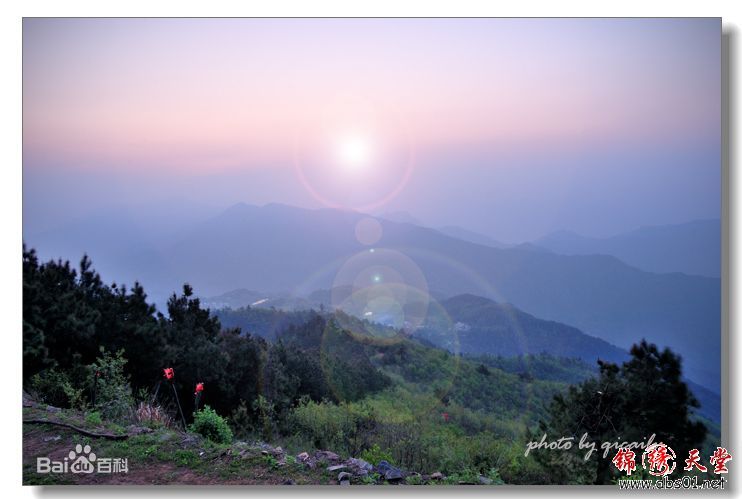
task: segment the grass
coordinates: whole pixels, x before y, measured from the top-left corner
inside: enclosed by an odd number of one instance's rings
[[[285,462],[279,462],[274,456],[264,455],[259,447],[241,442],[230,444],[218,444],[191,433],[187,434],[164,428],[118,440],[85,437],[72,430],[49,425],[23,425],[24,453],[23,484],[28,485],[61,485],[91,483],[105,483],[108,478],[121,478],[104,475],[38,474],[35,468],[36,456],[62,456],[75,444],[90,445],[98,456],[108,458],[127,458],[130,465],[126,483],[180,483],[184,476],[188,479],[187,483],[204,484],[235,483],[264,484],[330,484],[334,477],[322,467],[312,470],[300,463],[292,456],[286,456]],[[69,422],[83,428],[89,428],[98,421],[75,411],[67,410],[50,414],[44,409],[24,408],[24,418],[45,419]],[[98,431],[121,432],[123,427],[103,421],[95,425]]]
[[[42,474],[36,473],[35,465],[24,465],[23,470],[23,485],[42,486],[67,485],[72,485],[75,483],[72,476],[68,475],[62,475]]]

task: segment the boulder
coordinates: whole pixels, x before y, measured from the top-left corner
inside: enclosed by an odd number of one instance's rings
[[[347,466],[343,464],[338,464],[340,465],[335,465],[327,467],[327,471],[330,472],[332,472],[346,469],[348,467]]]
[[[351,474],[343,471],[338,474],[338,481],[342,484],[343,481],[347,481],[349,482],[351,478]]]
[[[434,472],[434,473],[430,475],[430,479],[433,480],[441,480],[445,478],[445,476],[440,472]]]
[[[181,441],[181,446],[184,448],[191,448],[195,447],[199,445],[201,440],[200,437],[195,435],[191,433],[186,433],[183,437]]]
[[[314,457],[317,461],[336,462],[340,462],[340,457],[335,453],[330,451],[323,450],[315,452]]]
[[[392,482],[401,480],[403,477],[401,470],[393,466],[383,459],[375,468],[378,473],[388,481]]]
[[[490,485],[492,484],[492,480],[484,476],[480,475],[479,478],[479,483],[483,485]]]
[[[23,407],[35,407],[38,405],[37,404],[29,394],[24,390],[22,393],[22,403]]]
[[[362,470],[367,472],[371,472],[374,466],[362,459],[356,458],[349,458],[345,463],[349,468],[354,469]]]
[[[283,456],[284,454],[283,450],[280,446],[275,448],[267,444],[263,444],[261,447],[261,453],[264,455],[270,455],[274,457],[279,458]]]

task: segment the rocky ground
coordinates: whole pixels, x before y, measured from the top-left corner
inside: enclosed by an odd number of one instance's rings
[[[124,427],[87,421],[82,413],[45,406],[24,398],[23,453],[23,484],[28,485],[157,485],[161,484],[208,485],[378,485],[387,484],[412,485],[457,484],[440,473],[424,475],[399,469],[384,461],[374,464],[352,457],[344,458],[331,451],[323,450],[293,454],[265,443],[237,441],[227,445],[216,444],[195,434],[164,428],[154,429],[138,426]],[[37,473],[37,458],[48,458],[54,462],[71,464],[82,455],[98,467],[102,461],[126,461],[126,472],[85,472]],[[118,439],[86,435],[78,430],[99,434],[105,434]],[[481,477],[472,484],[491,484],[486,477]],[[74,426],[60,426],[52,423]]]

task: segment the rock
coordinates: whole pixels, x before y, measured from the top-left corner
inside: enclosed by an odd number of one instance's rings
[[[23,407],[35,407],[38,405],[37,404],[29,394],[24,390],[22,393],[22,403]]]
[[[340,465],[335,465],[327,467],[327,471],[330,472],[338,471],[339,470],[343,470],[347,468],[346,465],[342,464],[338,464]]]
[[[440,472],[434,472],[434,473],[430,475],[430,479],[435,480],[441,480],[445,478],[445,476]]]
[[[55,436],[46,437],[43,439],[45,443],[46,442],[54,441],[55,442],[60,440],[61,438],[60,434]]]
[[[382,459],[376,467],[376,471],[381,475],[388,481],[400,481],[403,477],[401,470],[393,466],[386,461]]]
[[[350,485],[351,474],[347,472],[340,472],[338,475],[338,480],[341,486],[346,486]]]
[[[373,470],[373,466],[369,463],[362,459],[350,458],[344,462],[344,465],[350,470],[353,475],[361,477],[366,477]]]
[[[369,463],[362,459],[356,458],[350,458],[345,462],[348,467],[366,471],[369,472],[373,470],[373,466]]]
[[[314,458],[318,461],[336,462],[340,461],[340,457],[336,453],[329,451],[318,451],[314,453]]]
[[[153,431],[152,429],[147,427],[134,425],[131,425],[127,427],[127,433],[130,435],[137,435],[150,433]]]
[[[53,413],[57,413],[61,411],[61,409],[60,408],[49,405],[47,405],[47,411]]]
[[[200,438],[192,433],[187,433],[181,441],[181,445],[185,448],[193,447],[198,446],[200,442]]]
[[[274,457],[278,459],[282,458],[284,455],[284,451],[280,446],[275,448],[267,444],[260,445],[262,455],[269,455]]]
[[[309,454],[306,452],[302,452],[296,456],[296,459],[301,462],[307,461],[309,458]]]
[[[492,480],[484,476],[480,475],[479,478],[479,483],[483,485],[490,485],[492,484]]]
[[[260,450],[263,455],[268,455],[272,456],[277,457],[283,456],[283,450],[279,447],[274,449],[273,448]]]

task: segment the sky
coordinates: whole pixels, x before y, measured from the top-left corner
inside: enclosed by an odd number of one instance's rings
[[[601,237],[640,227],[720,217],[721,107],[720,20],[712,19],[25,19],[23,30],[23,105],[24,233],[47,230],[111,210],[220,210],[239,201],[258,205],[275,202],[310,208],[335,207],[378,214],[405,211],[430,226],[458,225],[507,242],[522,242],[562,229]]]

